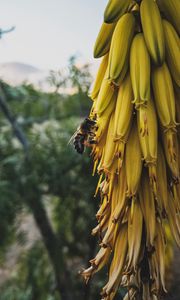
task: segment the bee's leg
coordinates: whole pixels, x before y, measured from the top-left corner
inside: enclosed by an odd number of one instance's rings
[[[90,137],[94,137],[96,134],[95,133],[91,131],[91,132],[88,133]]]
[[[97,141],[93,140],[90,140],[89,143],[89,144],[93,145],[91,144],[97,144]]]

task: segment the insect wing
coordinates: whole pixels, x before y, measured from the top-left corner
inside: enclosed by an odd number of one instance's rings
[[[75,138],[78,133],[79,129],[77,129],[71,137],[68,142],[68,146],[71,142],[72,144],[72,142]]]

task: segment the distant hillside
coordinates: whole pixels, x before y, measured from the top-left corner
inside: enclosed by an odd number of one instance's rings
[[[8,72],[14,70],[12,71],[17,71],[22,74],[26,74],[38,72],[40,71],[39,69],[33,66],[26,64],[18,62],[11,62],[7,63],[1,63],[0,66],[3,71]]]
[[[17,62],[9,62],[7,63],[1,63],[0,66],[0,78],[10,84],[15,86],[18,85],[22,84],[23,82],[30,83],[31,83],[38,88],[40,88],[44,90],[49,90],[50,88],[49,83],[48,85],[47,78],[50,72],[47,70],[41,70],[35,67],[30,65]]]
[[[50,74],[50,70],[42,70],[35,67],[31,65],[18,62],[9,62],[5,63],[0,63],[0,79],[4,80],[4,81],[13,86],[17,86],[22,84],[23,83],[33,84],[36,88],[40,89],[47,92],[50,92],[54,90],[54,88],[52,88],[47,80]],[[99,63],[100,62],[95,62],[94,64],[90,65],[90,71],[93,77],[95,77]],[[69,94],[73,94],[74,93],[74,89],[70,88],[66,87],[68,88],[63,88],[62,87],[61,92]]]

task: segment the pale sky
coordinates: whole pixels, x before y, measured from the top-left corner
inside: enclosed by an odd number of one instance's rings
[[[14,32],[4,35],[0,42],[0,62],[21,62],[30,64],[43,69],[58,69],[65,66],[69,57],[74,54],[80,55],[84,61],[94,63],[93,54],[93,45],[103,19],[103,13],[107,0],[3,0],[0,5],[0,28],[5,29],[14,25],[16,28]]]

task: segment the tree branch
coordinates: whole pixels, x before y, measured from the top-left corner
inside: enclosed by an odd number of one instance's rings
[[[6,30],[0,29],[0,39],[4,33],[5,34],[12,32],[13,30],[14,32],[15,26],[12,26],[12,27]]]
[[[2,111],[4,115],[11,125],[15,135],[19,141],[22,145],[26,153],[26,155],[29,149],[29,143],[24,133],[18,124],[15,118],[11,112],[6,101],[6,98],[1,85],[0,83],[0,108]]]

